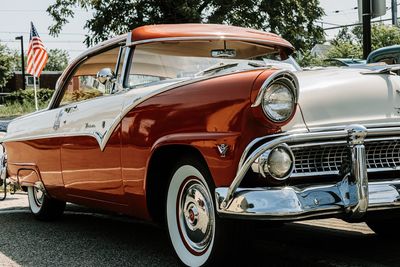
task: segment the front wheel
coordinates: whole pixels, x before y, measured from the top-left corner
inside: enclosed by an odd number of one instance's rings
[[[37,219],[46,221],[50,220],[54,220],[62,215],[65,209],[66,204],[65,202],[54,199],[47,196],[43,189],[39,188],[35,186],[29,186],[27,191],[28,191],[29,206],[32,213],[35,217]]]
[[[221,226],[222,222],[216,215],[213,199],[212,191],[214,187],[212,183],[207,169],[201,164],[193,160],[184,160],[177,164],[169,184],[167,196],[166,216],[168,229],[171,242],[178,257],[186,266],[203,266],[215,261],[218,256],[222,256],[221,253],[222,244],[225,240],[223,230]]]

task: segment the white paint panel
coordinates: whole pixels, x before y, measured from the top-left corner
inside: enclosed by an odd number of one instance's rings
[[[395,108],[400,106],[400,97],[396,91],[400,89],[400,79],[398,76],[381,74],[382,75],[360,74],[366,70],[350,69],[324,69],[326,70],[297,72],[296,75],[299,80],[300,91],[299,96],[299,103],[303,112],[304,118],[306,123],[309,128],[347,125],[354,123],[369,125],[373,124],[390,123],[398,123],[400,118]]]
[[[129,91],[79,102],[55,109],[41,111],[15,119],[9,124],[7,133],[3,140],[5,142],[28,140],[68,136],[91,136],[97,140],[101,149],[103,150],[114,129],[116,128],[123,117],[133,108],[152,96],[173,88],[178,82],[174,82],[166,83],[135,89]]]

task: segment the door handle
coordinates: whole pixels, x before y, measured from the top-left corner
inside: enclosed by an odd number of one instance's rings
[[[76,105],[72,106],[71,106],[64,109],[65,112],[67,113],[71,113],[78,110],[78,106]]]

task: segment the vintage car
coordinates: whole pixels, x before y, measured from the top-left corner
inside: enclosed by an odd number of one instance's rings
[[[290,43],[275,34],[225,25],[184,24],[180,25],[155,25],[139,27],[126,35],[117,37],[87,50],[70,64],[59,79],[55,93],[47,109],[16,119],[9,124],[7,133],[3,140],[5,155],[2,160],[2,174],[17,182],[28,191],[30,208],[36,219],[47,220],[57,218],[63,213],[66,201],[108,210],[165,224],[173,247],[182,263],[193,266],[205,265],[217,260],[223,252],[232,248],[226,241],[235,237],[226,223],[234,221],[290,221],[311,218],[336,217],[352,222],[366,221],[378,234],[390,234],[398,230],[400,174],[400,79],[388,69],[373,71],[354,69],[325,69],[301,72],[290,57],[295,48]]]
[[[376,63],[380,62],[385,63],[389,65],[398,64],[400,63],[400,45],[393,45],[391,46],[383,47],[375,50],[370,53],[367,58],[367,62],[368,64],[372,63]]]

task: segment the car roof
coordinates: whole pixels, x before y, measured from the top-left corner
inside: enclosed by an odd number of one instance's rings
[[[391,46],[383,47],[375,50],[373,51],[368,55],[367,62],[371,62],[370,61],[375,59],[375,57],[387,54],[395,53],[399,53],[400,51],[400,45],[393,45]]]
[[[227,25],[213,24],[161,24],[157,25],[149,25],[136,28],[132,30],[132,42],[137,44],[142,43],[167,40],[194,40],[198,39],[241,40],[267,45],[275,47],[284,48],[285,52],[289,55],[293,53],[294,47],[287,41],[281,37],[275,34],[258,30]]]

